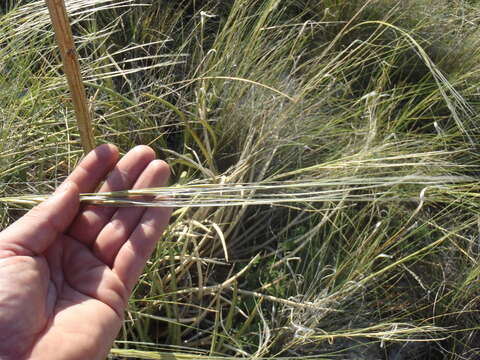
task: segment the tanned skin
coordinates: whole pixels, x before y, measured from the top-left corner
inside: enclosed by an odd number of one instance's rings
[[[120,160],[118,150],[112,145],[102,145],[86,156],[50,199],[34,208],[16,222],[0,233],[0,360],[65,360],[104,359],[120,329],[129,296],[157,242],[169,221],[170,211],[164,208],[119,208],[88,205],[80,206],[79,193],[94,192],[100,186],[99,192],[162,186],[166,185],[169,175],[169,166],[162,161],[156,160],[153,150],[145,146],[135,147]]]

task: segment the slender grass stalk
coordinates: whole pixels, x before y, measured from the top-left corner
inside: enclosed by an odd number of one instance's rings
[[[78,58],[73,38],[71,27],[69,22],[64,0],[46,0],[61,56],[64,70],[67,79],[73,102],[82,144],[85,154],[94,149],[95,145],[91,121],[91,115],[89,110],[84,86],[82,80]]]
[[[121,207],[125,206],[144,207],[191,207],[195,208],[217,206],[224,207],[254,205],[307,204],[317,203],[349,201],[359,202],[370,201],[411,201],[419,198],[424,199],[426,191],[432,192],[440,189],[432,199],[439,202],[447,201],[443,193],[450,192],[459,192],[458,185],[463,186],[459,191],[472,195],[470,185],[475,183],[475,179],[465,176],[405,176],[401,177],[351,178],[328,179],[313,181],[292,181],[260,183],[226,184],[201,184],[179,185],[163,188],[155,188],[99,193],[89,193],[81,194],[80,198],[81,202],[99,205]],[[49,195],[26,195],[28,196],[8,197],[0,198],[0,203],[34,205],[47,199]],[[401,197],[392,192],[393,188],[400,185],[413,187],[403,191]]]

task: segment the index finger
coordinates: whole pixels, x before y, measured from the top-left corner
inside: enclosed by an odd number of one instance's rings
[[[76,184],[80,193],[85,193],[94,192],[100,183],[104,180],[108,173],[112,170],[118,159],[119,155],[118,149],[113,144],[105,144],[99,146],[90,152],[80,163],[66,180]]]

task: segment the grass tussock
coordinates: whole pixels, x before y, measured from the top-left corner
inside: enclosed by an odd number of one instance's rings
[[[109,205],[178,206],[168,229],[137,286],[112,357],[158,359],[280,358],[285,359],[472,359],[479,356],[478,308],[479,284],[478,126],[480,58],[478,39],[480,4],[475,1],[451,2],[440,0],[405,1],[213,0],[195,1],[69,0],[68,5],[98,142],[113,142],[125,151],[137,144],[149,144],[173,166],[173,188],[94,195],[85,193],[83,200]],[[0,216],[3,226],[20,214],[16,209],[42,200],[77,163],[81,154],[78,132],[44,1],[11,1],[3,5],[0,21],[0,170],[3,207]]]

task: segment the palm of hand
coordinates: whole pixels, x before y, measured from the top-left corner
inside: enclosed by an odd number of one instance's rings
[[[53,351],[63,353],[63,345],[76,344],[75,353],[80,353],[85,358],[94,359],[104,356],[104,352],[108,347],[118,331],[122,318],[122,313],[126,302],[127,290],[116,274],[107,266],[99,261],[81,242],[64,235],[48,252],[47,256],[20,256],[6,258],[0,289],[5,290],[9,285],[11,301],[0,312],[7,318],[0,322],[6,329],[0,328],[0,333],[6,334],[1,343],[9,347],[3,352],[10,355],[12,359],[18,359],[30,352],[39,356]],[[70,353],[65,359],[73,357]],[[101,353],[95,353],[100,347]],[[8,283],[2,286],[6,279]]]
[[[131,290],[158,238],[166,225],[169,217],[168,209],[121,209],[94,207],[90,206],[78,211],[78,191],[92,191],[116,162],[116,149],[104,145],[88,156],[69,178],[69,186],[50,200],[34,209],[0,235],[0,359],[100,359],[105,356],[120,328],[124,310]],[[147,148],[142,147],[133,150],[118,163],[108,177],[100,191],[110,191],[133,187],[163,186],[168,176],[168,169],[163,162],[153,161],[153,152]]]

